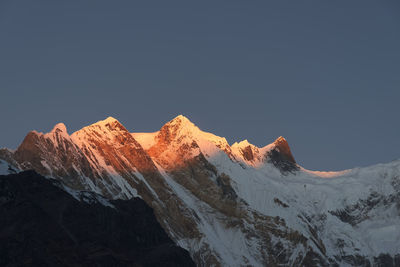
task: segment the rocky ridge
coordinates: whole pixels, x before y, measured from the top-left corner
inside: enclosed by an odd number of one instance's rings
[[[59,124],[48,134],[30,132],[15,152],[0,149],[0,158],[21,169],[33,169],[43,175],[55,178],[74,190],[87,190],[98,193],[109,199],[130,199],[138,196],[154,209],[156,217],[171,238],[182,247],[188,250],[198,266],[265,266],[282,265],[286,266],[371,265],[390,262],[394,266],[398,266],[398,254],[400,243],[393,236],[400,231],[399,226],[398,183],[400,175],[399,162],[336,173],[325,173],[305,170],[296,163],[286,140],[282,136],[273,143],[261,148],[251,144],[247,140],[231,145],[225,139],[203,131],[181,114],[154,133],[131,133],[119,122],[111,117],[68,135],[65,125]],[[381,200],[379,206],[370,198],[370,194]],[[379,240],[378,236],[384,236],[384,244]],[[371,232],[371,236],[365,235],[365,231]],[[348,185],[357,185],[356,190]]]

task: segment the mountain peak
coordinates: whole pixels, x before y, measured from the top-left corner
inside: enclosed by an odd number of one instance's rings
[[[70,135],[74,139],[84,139],[86,135],[90,135],[94,133],[97,137],[103,136],[109,136],[110,138],[116,134],[121,133],[126,133],[130,134],[122,124],[116,119],[112,117],[107,117],[106,119],[98,121],[77,131]]]
[[[181,114],[177,116],[173,119],[173,120],[177,119],[190,121],[187,117]]]
[[[113,123],[118,122],[119,124],[119,121],[113,117],[109,116],[110,117],[105,118],[107,119],[101,120],[93,124],[94,125],[98,124],[103,125],[107,124],[108,123]]]
[[[249,146],[255,147],[257,147],[252,144],[246,139],[243,140],[239,142],[235,142],[233,145],[232,143],[232,147],[237,147],[241,148]]]
[[[186,117],[182,115],[179,115],[173,119],[165,124],[161,129],[161,131],[166,131],[171,132],[171,131],[177,134],[178,132],[183,134],[196,132],[196,131],[200,129]]]
[[[52,139],[54,141],[56,141],[56,136],[61,136],[64,138],[68,138],[69,136],[67,129],[64,123],[57,123],[50,132],[44,134],[44,137]],[[41,135],[41,134],[42,133],[38,134]],[[34,131],[33,133],[35,133]]]
[[[51,131],[53,133],[59,131],[61,131],[63,133],[67,133],[67,129],[65,124],[61,122],[57,124],[56,124]]]
[[[99,121],[89,126],[89,127],[93,126],[97,126],[103,128],[105,127],[106,128],[109,130],[126,130],[124,126],[116,119],[110,116],[103,120],[101,120]]]
[[[144,136],[143,134],[134,136],[139,138],[145,147],[150,147],[149,152],[151,156],[158,156],[168,150],[171,156],[178,155],[187,153],[182,157],[187,158],[192,157],[201,153],[209,157],[213,156],[223,151],[227,153],[232,153],[229,145],[225,138],[217,136],[211,133],[202,130],[194,124],[186,117],[182,115],[179,115],[164,125],[156,134]],[[173,163],[169,156],[164,162],[171,162],[171,166]],[[175,150],[180,147],[181,147],[180,152]]]
[[[287,141],[284,137],[280,136],[274,142],[275,147],[285,158],[291,162],[295,163],[295,160],[291,152],[289,145]]]
[[[286,139],[282,136],[281,136],[277,138],[274,142],[275,145],[279,146],[283,146],[287,145],[288,147],[288,143]]]
[[[173,119],[166,124],[174,125],[178,125],[182,127],[191,127],[195,126],[188,118],[183,115],[178,115]]]
[[[247,139],[243,139],[245,140],[240,141],[238,144],[242,146],[242,145],[246,146],[250,145],[250,144]]]
[[[281,136],[275,140],[273,144],[274,148],[269,152],[268,152],[270,159],[274,165],[282,171],[286,173],[288,172],[292,172],[298,170],[299,168],[292,154],[288,143],[284,137]]]

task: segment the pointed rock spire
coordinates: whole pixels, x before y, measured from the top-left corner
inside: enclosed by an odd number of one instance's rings
[[[274,144],[276,148],[285,159],[293,163],[297,163],[296,162],[291,152],[289,145],[287,141],[284,137],[280,136],[274,142]]]
[[[285,138],[281,136],[275,140],[273,144],[275,147],[268,152],[268,157],[270,162],[274,164],[283,174],[290,172],[294,173],[295,171],[299,170],[299,167],[296,162],[292,154],[288,143]]]

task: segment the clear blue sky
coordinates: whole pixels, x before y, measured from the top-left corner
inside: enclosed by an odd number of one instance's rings
[[[297,161],[307,169],[336,170],[400,159],[400,1],[392,1],[141,1],[30,1],[2,1],[0,3],[0,67],[1,117],[0,146],[16,148],[29,130],[48,131],[58,122],[65,122],[70,133],[84,126],[109,116],[117,117],[130,131],[155,131],[177,114],[184,114],[201,128],[227,138],[230,143],[246,138],[255,145],[263,146],[281,135],[287,138]]]

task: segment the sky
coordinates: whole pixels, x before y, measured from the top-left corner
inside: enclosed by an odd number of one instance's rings
[[[50,131],[57,122],[64,122],[71,133],[85,126],[110,116],[117,118],[128,130],[138,132],[156,131],[165,123],[181,113],[202,129],[224,137],[231,143],[245,139],[261,147],[282,135],[288,140],[295,158],[302,167],[314,170],[338,170],[387,162],[400,158],[400,1],[307,1],[79,1],[37,1],[1,0],[0,5],[0,147],[16,148],[29,130]]]

